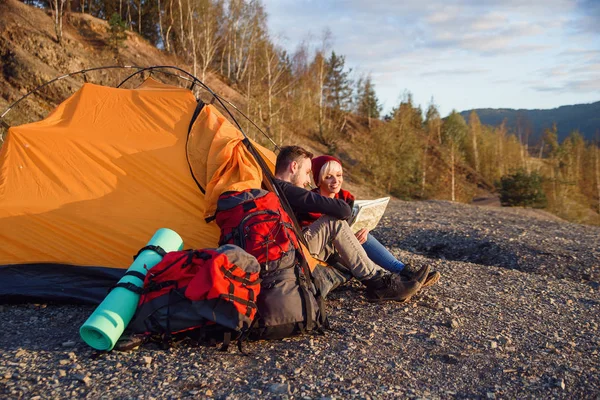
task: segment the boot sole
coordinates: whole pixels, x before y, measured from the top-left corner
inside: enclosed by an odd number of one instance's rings
[[[441,275],[438,271],[434,271],[428,275],[424,283],[422,284],[422,288],[429,287],[435,284],[440,280],[441,276]]]

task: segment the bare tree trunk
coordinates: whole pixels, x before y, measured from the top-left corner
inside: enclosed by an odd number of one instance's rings
[[[127,21],[129,29],[131,30],[132,26],[132,21],[131,12],[130,1],[133,1],[131,0],[127,0]]]
[[[81,0],[80,3],[81,12],[82,14],[85,13],[85,0]]]
[[[65,0],[50,0],[48,3],[52,12],[54,20],[54,25],[56,37],[57,44],[62,44],[63,30],[63,19]]]
[[[255,48],[257,43],[258,34],[260,29],[259,28],[258,21],[251,20],[250,23],[246,23],[242,32],[239,36],[242,40],[238,47],[237,38],[237,32],[236,35],[236,39],[234,43],[236,47],[236,51],[234,51],[235,60],[234,61],[234,67],[236,71],[235,81],[238,82],[243,80],[247,72],[253,56],[257,51]],[[246,58],[244,60],[244,52],[245,48],[247,52]],[[249,39],[248,36],[248,32],[250,32]]]
[[[347,115],[348,114],[344,113],[343,120],[343,122],[340,128],[339,132],[342,133],[343,133],[343,131],[346,125],[347,121]]]
[[[221,75],[225,75],[224,67],[225,63],[225,56],[226,52],[229,42],[229,38],[227,35],[223,40],[224,44],[221,49],[220,62],[219,70],[221,74]]]
[[[121,19],[123,15],[122,12],[122,0],[119,0],[119,16]],[[159,7],[160,9],[160,6]]]
[[[319,134],[322,138],[323,134],[323,115],[324,111],[323,102],[324,82],[325,78],[325,60],[324,55],[321,55],[319,65],[319,70],[318,95],[319,97],[318,101],[319,113],[318,124]]]
[[[63,18],[64,10],[65,0],[58,0],[59,8],[59,10],[58,15],[59,13],[58,29],[60,33],[59,43],[62,43],[63,31]]]
[[[555,204],[554,204],[556,207],[557,198],[557,194],[556,175],[556,169],[554,165],[554,159],[552,162],[551,171],[551,175],[553,191],[553,200]]]
[[[525,149],[526,165],[526,170],[529,175],[531,172],[531,167],[530,162],[531,156],[529,152],[529,140],[531,131],[532,130],[528,127],[525,132],[525,141],[524,145]]]
[[[478,144],[478,140],[477,133],[473,128],[472,138],[473,152],[475,167],[476,172],[479,172],[480,168],[479,163]]]
[[[235,39],[234,37],[235,33],[232,25],[229,32],[229,39],[227,47],[228,48],[227,55],[227,75],[228,79],[231,79],[232,73],[232,57],[233,47]]]
[[[421,183],[421,190],[420,195],[421,199],[424,198],[426,183],[426,167],[427,149],[425,149],[423,156],[422,164]]]
[[[420,197],[424,199],[426,185],[427,165],[427,156],[429,148],[430,136],[430,134],[428,130],[426,139],[425,148],[423,152],[422,167],[421,186],[421,190]]]
[[[213,4],[210,0],[205,3],[206,8],[202,13],[202,33],[200,55],[202,62],[201,68],[202,70],[202,80],[204,81],[208,70],[212,63],[219,44],[219,39],[217,35],[219,21],[221,18],[218,7],[221,5],[217,4]]]
[[[280,146],[283,145],[283,125],[282,120],[280,115],[278,118],[279,137],[279,144]]]
[[[522,128],[520,123],[518,121],[517,126],[517,135],[519,143],[519,153],[521,161],[521,167],[525,169],[526,165],[523,142],[522,137]]]
[[[187,0],[188,9],[189,25],[189,40],[191,44],[192,49],[193,65],[193,75],[196,76],[197,74],[197,62],[196,45],[194,31],[194,21],[193,17],[195,9],[195,5],[193,9],[190,3],[194,0]]]
[[[497,145],[496,154],[496,158],[498,165],[498,170],[500,174],[500,176],[504,176],[505,174],[504,169],[504,165],[503,136],[499,135],[498,134]]]
[[[142,28],[142,0],[139,0],[138,3],[138,32],[141,36]]]
[[[168,27],[165,36],[165,47],[166,51],[170,53],[171,51],[170,38],[170,34],[174,23],[173,10],[173,0],[170,0],[169,5],[169,13],[170,19]]]
[[[249,75],[247,79],[247,80],[246,101],[247,105],[246,115],[250,116],[251,90],[251,79],[252,75]],[[251,122],[247,121],[247,132],[250,128],[250,123]]]
[[[166,47],[165,44],[165,37],[163,29],[162,19],[162,15],[161,4],[160,0],[157,0],[158,6],[158,19],[159,19],[158,23],[159,29],[159,35],[164,47]]]
[[[267,129],[267,133],[271,136],[272,113],[273,83],[273,77],[272,64],[273,56],[269,54],[268,45],[265,45],[265,50],[267,74],[267,96],[268,108]]]
[[[183,10],[181,0],[178,0],[179,12],[180,32],[179,37],[184,59],[187,59],[187,50],[186,39],[184,23],[183,16]]]
[[[455,190],[455,152],[454,145],[452,145],[451,148],[451,199],[453,202],[456,201]]]
[[[283,75],[284,69],[281,68],[281,62],[277,50],[271,47],[270,43],[265,43],[264,51],[266,63],[267,91],[267,103],[268,107],[267,124],[267,131],[271,134],[274,117],[278,116],[284,106],[281,106],[274,112],[274,102],[276,97],[289,87],[289,85],[280,85],[280,82]]]
[[[580,169],[581,161],[581,146],[577,145],[579,146],[576,149],[576,158],[575,171],[576,181],[578,185],[581,177],[581,167]]]
[[[528,147],[528,146],[527,142],[524,146],[524,150],[526,155],[525,162],[525,167],[527,174],[530,174],[531,172],[530,163],[530,159]]]
[[[238,32],[234,30],[233,43],[233,57],[234,55],[233,63],[234,81],[239,83],[240,77],[240,72],[243,55],[243,47],[241,43],[238,49]]]

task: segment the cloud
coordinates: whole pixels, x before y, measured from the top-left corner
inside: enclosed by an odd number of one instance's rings
[[[539,92],[560,92],[564,91],[564,88],[563,87],[551,86],[532,86],[532,89]]]
[[[570,48],[566,50],[559,53],[559,57],[580,57],[580,56],[588,58],[596,58],[600,59],[600,49],[578,48]]]
[[[480,74],[485,73],[490,71],[487,69],[446,69],[440,70],[421,72],[420,76],[425,77],[440,76],[459,75],[467,75]]]
[[[557,86],[546,86],[542,85],[531,87],[535,90],[541,92],[571,93],[596,93],[600,96],[600,80],[596,79],[578,79],[574,80],[565,82],[561,85]]]
[[[565,86],[566,91],[585,92],[597,92],[600,96],[600,80],[596,78],[597,79],[584,79],[576,80],[568,82]]]

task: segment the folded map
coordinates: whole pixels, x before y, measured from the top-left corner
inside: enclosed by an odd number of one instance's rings
[[[354,203],[353,212],[349,223],[354,233],[358,232],[361,229],[365,228],[369,231],[375,229],[384,213],[390,200],[390,197],[381,198],[372,200],[356,200]]]

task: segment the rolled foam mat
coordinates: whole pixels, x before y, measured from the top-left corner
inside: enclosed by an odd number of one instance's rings
[[[98,350],[111,350],[131,320],[136,310],[140,295],[124,287],[115,287],[80,328],[80,336],[88,345]],[[162,260],[162,255],[151,249],[146,249],[141,252],[118,283],[123,284],[132,284],[139,288],[143,287],[143,280],[139,274],[145,276],[147,271]],[[146,246],[159,246],[166,252],[181,250],[183,246],[183,241],[177,233],[169,229],[161,228],[154,235]]]

